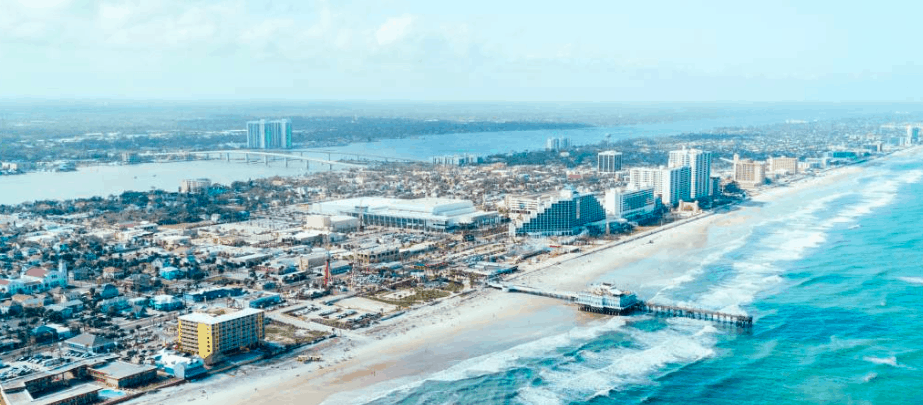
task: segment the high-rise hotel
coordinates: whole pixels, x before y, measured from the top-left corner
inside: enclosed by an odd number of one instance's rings
[[[205,313],[192,313],[178,317],[178,342],[180,351],[197,355],[209,363],[213,362],[216,356],[244,349],[257,347],[264,334],[263,311],[258,309],[248,308],[234,312],[215,316]]]
[[[247,138],[248,148],[253,149],[288,149],[292,148],[292,130],[291,121],[288,119],[268,120],[262,119],[257,121],[249,121],[247,124],[248,134]]]
[[[704,151],[697,149],[686,149],[685,147],[681,150],[677,150],[669,152],[669,161],[668,165],[670,168],[689,167],[691,177],[689,181],[690,187],[690,197],[693,199],[708,198],[711,194],[711,170],[712,152]]]

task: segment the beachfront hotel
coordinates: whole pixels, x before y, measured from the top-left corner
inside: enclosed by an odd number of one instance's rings
[[[619,218],[630,220],[642,218],[649,215],[654,212],[657,207],[657,201],[652,187],[642,189],[622,188],[613,188],[606,191],[603,204],[606,214]]]
[[[748,159],[740,159],[739,155],[735,153],[733,162],[734,172],[734,180],[741,188],[753,188],[765,184],[766,176],[766,170],[765,163]]]
[[[546,196],[540,195],[521,197],[507,197],[507,203],[512,211],[521,212],[520,217],[510,224],[510,233],[514,235],[531,235],[554,236],[576,235],[583,231],[590,224],[605,220],[606,216],[604,209],[596,197],[590,194],[579,193],[572,188],[565,188],[556,196]]]
[[[654,194],[660,196],[662,203],[669,207],[673,207],[679,204],[680,201],[689,201],[691,198],[691,168],[687,166],[671,168],[660,167],[658,168],[632,168],[629,173],[629,187],[633,189],[638,189],[653,188]]]
[[[790,175],[799,173],[799,163],[797,158],[791,157],[770,157],[768,160],[768,172],[775,175],[784,174]]]
[[[684,149],[669,151],[669,160],[668,167],[673,168],[690,167],[690,197],[693,199],[708,198],[711,194],[711,171],[712,153],[708,151],[704,151],[697,149]]]
[[[258,346],[264,334],[263,310],[248,308],[234,312],[215,316],[205,313],[193,313],[178,317],[178,342],[180,351],[197,355],[209,363],[214,362],[220,355]]]

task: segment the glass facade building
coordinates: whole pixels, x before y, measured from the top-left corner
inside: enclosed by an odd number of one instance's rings
[[[530,235],[559,236],[579,234],[589,224],[606,219],[605,211],[596,197],[592,195],[581,195],[571,190],[564,190],[560,198],[544,205],[528,216],[515,228],[516,235]]]
[[[291,121],[287,119],[273,120],[268,120],[262,119],[257,121],[248,121],[247,126],[248,134],[247,139],[248,149],[288,149],[292,148],[292,130]]]

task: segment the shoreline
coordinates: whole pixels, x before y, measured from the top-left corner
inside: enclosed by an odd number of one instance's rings
[[[351,338],[338,338],[319,354],[326,360],[318,364],[299,364],[293,358],[268,360],[264,365],[244,366],[229,375],[217,375],[202,384],[190,384],[134,400],[130,403],[158,403],[172,395],[196,396],[188,401],[193,404],[218,402],[232,404],[293,401],[315,404],[330,400],[332,395],[348,393],[375,385],[397,387],[416,377],[431,374],[470,358],[491,353],[493,348],[471,348],[459,353],[442,354],[430,349],[452,341],[458,337],[490,330],[506,324],[531,320],[532,314],[558,306],[575,313],[575,322],[589,322],[594,319],[553,300],[486,289],[460,297],[453,297],[358,332]],[[741,202],[710,211],[623,239],[596,245],[585,251],[567,254],[532,265],[521,266],[521,271],[507,279],[547,288],[573,289],[580,288],[606,274],[615,274],[615,278],[641,284],[637,287],[650,294],[668,287],[683,275],[679,269],[669,269],[657,274],[638,274],[630,269],[631,265],[667,249],[677,254],[702,248],[703,241],[689,236],[707,234],[712,227],[736,227],[747,218],[728,218],[728,214],[758,209],[758,204],[766,203],[809,188],[836,181],[845,176],[864,170],[867,163],[893,156],[907,155],[919,147],[914,147],[855,164],[837,167],[781,185],[764,188]],[[535,336],[515,336],[493,345],[503,347],[530,340]],[[654,243],[644,243],[649,237]],[[237,379],[239,373],[247,379]],[[251,377],[250,373],[263,374]]]

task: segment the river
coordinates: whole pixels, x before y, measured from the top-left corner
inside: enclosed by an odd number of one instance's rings
[[[719,118],[705,118],[659,123],[614,127],[596,127],[580,129],[466,133],[441,135],[414,136],[322,149],[346,153],[362,153],[388,157],[426,161],[434,156],[464,153],[485,155],[543,148],[548,137],[568,137],[574,145],[598,143],[605,140],[608,133],[611,140],[645,137],[668,136],[723,127],[762,125],[783,122],[788,119],[805,120],[825,119],[867,113],[868,110],[777,107],[771,110],[752,110],[731,112]],[[81,168],[77,171],[63,173],[37,172],[14,176],[0,176],[0,203],[9,205],[38,200],[83,198],[119,194],[125,191],[141,191],[153,189],[176,190],[183,178],[208,178],[217,183],[222,183],[275,176],[296,176],[306,174],[303,167],[284,168],[279,162],[272,165],[233,163],[214,161],[194,161],[156,164],[97,166]],[[323,169],[318,165],[312,165],[312,170]]]

